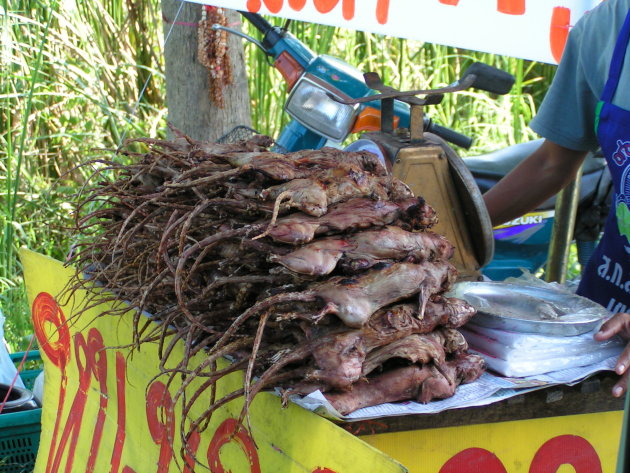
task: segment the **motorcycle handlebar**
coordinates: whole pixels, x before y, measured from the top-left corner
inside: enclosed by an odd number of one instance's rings
[[[515,77],[511,74],[499,69],[483,63],[475,62],[467,69],[462,78],[462,80],[467,76],[473,74],[475,75],[475,79],[471,87],[501,95],[507,94],[511,89],[515,81]]]
[[[425,131],[435,134],[447,141],[468,150],[472,146],[473,140],[469,137],[446,127],[444,127],[435,123],[429,118],[425,117],[425,125],[424,127]]]
[[[243,11],[238,12],[253,25],[257,29],[262,33],[263,37],[262,45],[267,49],[272,48],[282,37],[282,33],[275,28],[260,15],[260,14]]]
[[[265,34],[273,28],[271,24],[264,19],[261,15],[254,13],[242,11],[238,12],[244,17],[255,27],[262,33]]]

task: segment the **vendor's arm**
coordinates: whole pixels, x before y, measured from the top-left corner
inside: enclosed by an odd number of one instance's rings
[[[497,225],[518,217],[534,209],[567,185],[575,176],[586,155],[585,151],[576,151],[557,144],[546,139],[537,150],[493,187],[483,196],[493,225]]]
[[[617,313],[612,318],[605,322],[596,334],[594,338],[599,341],[605,341],[617,335],[621,336],[630,341],[630,313]],[[616,363],[615,370],[621,377],[615,385],[612,392],[614,397],[621,397],[625,392],[628,385],[628,376],[630,364],[630,343],[628,343]]]
[[[616,36],[611,33],[607,23],[609,17],[618,17],[616,8],[623,8],[622,2],[604,2],[596,8],[600,11],[597,15],[588,14],[581,18],[571,30],[563,55],[552,84],[537,114],[530,123],[531,129],[546,139],[541,147],[493,188],[484,197],[492,222],[495,225],[514,219],[534,209],[561,189],[573,179],[587,151],[597,149],[598,143],[595,124],[596,110],[606,78],[612,50]],[[604,71],[601,75],[592,71]]]

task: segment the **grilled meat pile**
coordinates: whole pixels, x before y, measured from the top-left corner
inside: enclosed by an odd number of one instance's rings
[[[180,134],[173,142],[150,139],[130,140],[121,152],[132,164],[105,163],[97,172],[100,182],[85,196],[79,208],[76,231],[82,242],[74,260],[79,275],[88,270],[90,278],[77,281],[72,289],[87,287],[95,280],[109,291],[90,292],[94,302],[126,301],[137,310],[134,323],[134,344],[159,343],[163,374],[185,379],[175,398],[183,402],[182,430],[198,429],[216,408],[243,394],[246,400],[244,412],[258,391],[279,386],[287,396],[321,390],[342,414],[377,403],[410,399],[426,402],[453,395],[458,384],[476,379],[484,369],[482,359],[470,353],[458,330],[475,312],[466,302],[443,296],[456,279],[456,270],[448,261],[454,249],[445,238],[429,230],[438,219],[430,205],[389,174],[372,153],[344,152],[330,148],[281,154],[268,150],[272,141],[259,135],[248,141],[228,145],[196,142]],[[243,389],[213,401],[199,420],[187,418],[198,394],[183,396],[183,388],[199,377],[205,381],[199,390],[209,390],[223,376],[235,370],[245,370]],[[179,339],[186,345],[184,360],[172,359],[172,348]],[[215,362],[226,355],[234,362],[220,369]],[[199,352],[205,355],[202,365],[189,362]],[[149,152],[132,152],[139,146],[145,146]],[[147,323],[148,312],[158,324]]]

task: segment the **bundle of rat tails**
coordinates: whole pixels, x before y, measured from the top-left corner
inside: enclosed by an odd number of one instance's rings
[[[110,301],[109,316],[134,308],[133,347],[152,342],[159,344],[160,372],[170,381],[184,379],[172,396],[183,405],[182,436],[204,429],[215,410],[237,398],[244,397],[243,422],[253,397],[263,389],[279,388],[284,399],[320,389],[342,415],[378,403],[411,399],[421,402],[451,396],[460,383],[475,380],[484,369],[482,359],[468,353],[465,341],[456,329],[474,316],[474,309],[463,301],[443,296],[458,275],[449,261],[454,249],[445,238],[429,230],[438,219],[432,207],[400,181],[390,176],[375,155],[363,152],[345,152],[329,148],[280,155],[269,150],[270,138],[259,136],[234,144],[201,143],[180,134],[175,140],[137,139],[128,141],[121,152],[132,163],[99,162],[97,185],[86,191],[78,207],[75,230],[81,243],[73,259],[78,276],[69,290],[88,289],[91,299],[87,306]],[[216,382],[237,370],[243,374],[243,387],[220,397],[215,394]],[[184,344],[184,359],[172,356],[176,345]],[[230,363],[216,364],[226,356]],[[144,146],[147,152],[130,151]]]

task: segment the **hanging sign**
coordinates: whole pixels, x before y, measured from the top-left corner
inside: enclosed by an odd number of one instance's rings
[[[330,25],[486,52],[557,64],[561,56],[570,28],[586,12],[598,4],[601,0],[365,0],[361,1],[353,0],[193,0],[195,2],[244,11],[275,15],[287,18]]]

